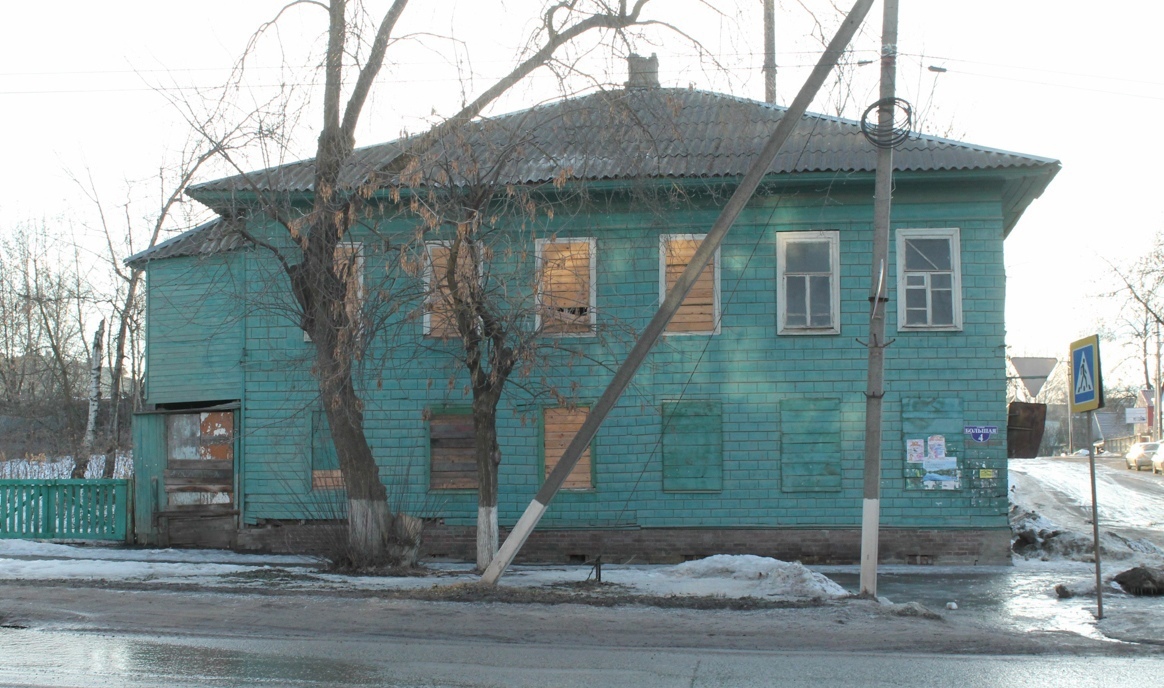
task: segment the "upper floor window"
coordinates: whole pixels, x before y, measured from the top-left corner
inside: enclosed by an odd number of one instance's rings
[[[454,302],[449,288],[448,273],[452,250],[450,242],[431,242],[426,244],[427,262],[425,266],[425,288],[424,333],[427,337],[442,338],[450,338],[458,336]],[[467,247],[463,246],[461,258],[456,262],[461,278],[457,280],[458,289],[462,291],[463,296],[468,296],[468,291],[473,286],[471,278],[475,262]],[[481,281],[478,275],[478,286]]]
[[[719,281],[719,249],[700,274],[691,290],[666,328],[667,334],[713,334],[718,332],[720,316]],[[664,300],[667,293],[676,283],[706,235],[675,234],[660,236],[660,301]]]
[[[839,231],[782,232],[777,234],[778,334],[838,334],[840,330],[840,289]]]
[[[955,228],[933,229],[897,229],[896,235],[897,249],[898,327],[902,329],[958,329],[962,328],[959,230]]]
[[[538,239],[536,245],[538,263],[537,272],[538,325],[543,332],[551,334],[588,334],[593,332],[596,324],[595,301],[595,265],[596,243],[594,238]]]
[[[337,277],[345,287],[344,304],[345,312],[352,327],[352,331],[358,336],[363,333],[362,310],[364,303],[364,258],[362,244],[358,242],[341,242],[336,245],[333,255],[333,269]],[[312,342],[310,334],[304,330],[303,342]]]

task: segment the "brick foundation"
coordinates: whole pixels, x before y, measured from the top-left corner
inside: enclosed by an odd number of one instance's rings
[[[854,564],[859,562],[860,529],[779,529],[757,528],[723,529],[656,528],[613,530],[554,529],[535,530],[521,551],[516,561],[557,563],[587,561],[600,554],[610,563],[671,563],[718,554],[751,554],[812,564]],[[880,532],[880,562],[890,564],[1010,564],[1010,530],[1006,529],[931,530],[882,528]],[[323,553],[343,535],[334,525],[271,524],[240,530],[237,547],[250,551]],[[430,522],[425,525],[422,559],[473,561],[475,557],[475,531],[472,527],[450,526]],[[509,531],[501,528],[502,541]]]

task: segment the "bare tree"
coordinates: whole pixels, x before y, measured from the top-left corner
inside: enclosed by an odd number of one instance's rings
[[[363,403],[355,385],[354,370],[366,344],[367,321],[352,306],[359,283],[351,278],[360,256],[345,253],[345,237],[368,214],[380,211],[370,199],[417,156],[481,114],[488,105],[535,70],[551,62],[558,50],[591,32],[612,33],[650,22],[640,16],[648,0],[609,2],[602,0],[574,0],[548,3],[528,51],[513,70],[427,134],[411,139],[409,149],[399,156],[400,165],[390,164],[354,183],[340,180],[352,162],[357,124],[396,35],[396,25],[408,4],[407,0],[395,0],[380,18],[367,46],[350,45],[353,36],[364,35],[360,19],[369,17],[364,6],[350,6],[343,0],[289,3],[279,14],[301,4],[327,9],[327,45],[324,63],[323,114],[314,163],[312,207],[309,213],[298,215],[283,201],[264,193],[257,183],[252,185],[263,211],[283,228],[295,249],[289,252],[263,237],[247,233],[248,240],[271,251],[287,278],[300,314],[299,324],[314,344],[313,370],[347,491],[350,551],[360,555],[356,567],[412,563],[419,543],[418,520],[393,512],[364,431]],[[512,371],[511,344],[502,341],[489,365],[499,364],[494,374]],[[495,404],[500,388],[495,389],[482,368],[481,405]],[[466,238],[472,238],[473,216],[465,216]],[[456,255],[472,251],[472,242],[461,242]],[[497,342],[484,330],[480,330],[481,344]],[[466,319],[465,331],[473,335],[475,326]],[[482,352],[482,365],[490,358]]]

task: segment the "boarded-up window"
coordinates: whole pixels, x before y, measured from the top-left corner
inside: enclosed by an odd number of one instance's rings
[[[595,244],[594,239],[538,240],[538,314],[543,332],[554,334],[588,333],[592,331],[596,322],[594,298],[595,259]]]
[[[841,424],[840,401],[836,399],[788,399],[781,402],[781,486],[783,492],[828,492],[841,490]]]
[[[662,403],[662,416],[663,491],[692,492],[721,492],[723,480],[722,415],[721,403],[713,401],[677,401]]]
[[[344,488],[344,481],[339,466],[338,459],[325,412],[321,410],[312,412],[312,439],[311,448],[312,490],[331,490]]]
[[[353,331],[357,336],[362,333],[362,309],[364,301],[364,259],[361,243],[345,242],[337,245],[333,256],[333,268],[337,276],[345,285],[345,311],[349,319],[354,325]],[[303,341],[308,342],[312,341],[309,333],[304,332]]]
[[[544,428],[543,449],[545,476],[550,474],[588,416],[589,407],[566,408],[562,407],[544,408]],[[593,488],[592,475],[592,462],[591,447],[588,446],[579,459],[562,485],[562,489],[584,490]]]
[[[424,332],[426,336],[437,338],[447,338],[459,336],[454,316],[454,306],[449,289],[447,278],[449,261],[451,252],[450,245],[446,243],[431,243],[426,246],[427,252],[425,309]],[[465,255],[458,263],[458,270],[461,276],[459,283],[463,287],[470,287],[473,273],[478,271],[470,256]]]
[[[474,453],[475,434],[472,415],[467,412],[445,412],[433,412],[429,422],[430,438],[430,489],[478,489],[477,469]]]
[[[667,333],[713,333],[717,330],[719,318],[719,289],[718,284],[719,250],[700,274],[697,280],[666,329]],[[676,283],[706,235],[662,235],[660,239],[660,300],[665,299],[666,294]]]
[[[903,445],[902,450],[905,455],[904,470],[905,486],[906,490],[954,490],[963,488],[959,458],[964,458],[964,436],[965,432],[963,402],[961,398],[905,398],[901,399]]]

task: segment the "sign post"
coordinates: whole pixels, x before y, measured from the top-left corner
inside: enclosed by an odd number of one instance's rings
[[[1087,435],[1091,485],[1093,534],[1097,595],[1097,618],[1103,620],[1102,584],[1095,467],[1094,430],[1094,411],[1104,405],[1100,360],[1098,334],[1074,342],[1070,346],[1071,375],[1070,384],[1070,403],[1069,413],[1087,412]]]

